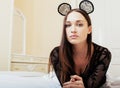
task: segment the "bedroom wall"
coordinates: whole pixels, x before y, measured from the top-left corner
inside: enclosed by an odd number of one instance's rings
[[[13,12],[12,14],[13,10],[13,0],[0,0],[0,71],[3,70],[9,70],[10,62],[10,53],[11,39],[10,41],[11,36],[12,24],[12,18]]]
[[[35,30],[33,31],[34,39],[32,50],[33,50],[32,53],[37,56],[48,57],[50,52],[55,46],[59,45],[60,40],[62,31],[62,26],[63,16],[59,15],[57,11],[57,8],[60,3],[64,2],[64,0],[54,0],[53,2],[46,0],[42,1],[42,4],[40,0],[35,0],[34,6],[35,20],[34,19]]]
[[[27,22],[26,28],[27,32],[26,30],[26,54],[35,56],[44,57],[48,57],[51,50],[54,46],[59,45],[59,41],[61,36],[61,32],[63,16],[59,15],[57,12],[57,5],[65,1],[63,0],[54,0],[54,2],[53,2],[46,0],[42,1],[42,2],[39,0],[32,0],[30,3],[29,0],[15,0],[15,8],[20,9],[18,10],[22,11],[26,18],[26,24]],[[49,12],[49,16],[48,14]],[[48,10],[49,9],[51,10]]]
[[[33,33],[32,33],[34,29],[34,0],[29,1],[31,0],[14,0],[14,5],[15,9],[17,9],[23,13],[25,17],[26,21],[26,30],[25,28],[26,34],[26,52],[24,53],[31,54],[30,52],[32,51],[31,47],[32,47],[31,43],[32,44],[33,37]],[[16,45],[18,45],[18,42],[16,42]],[[13,46],[13,49],[17,48]],[[18,38],[19,37],[16,37],[16,41]],[[20,37],[22,38],[22,33]],[[22,53],[19,53],[20,51],[17,52],[20,54]],[[20,30],[18,29],[17,29],[18,31]],[[19,43],[22,44],[22,42]]]

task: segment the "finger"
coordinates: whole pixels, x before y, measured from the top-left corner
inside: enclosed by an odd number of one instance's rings
[[[63,83],[63,86],[71,84],[70,80],[69,82],[67,82]]]
[[[81,81],[75,81],[74,84],[77,85],[84,85],[83,82],[84,81],[79,80]]]
[[[70,82],[75,82],[75,80],[76,79],[72,78],[71,77]]]
[[[63,88],[84,88],[84,86],[82,85],[77,85],[72,83],[68,85],[63,85]]]
[[[73,84],[76,85],[84,85],[83,82],[84,81],[77,81],[73,82],[69,81],[70,82],[66,82],[62,85],[65,85],[63,86]]]
[[[83,78],[77,75],[73,75],[72,77],[71,75],[71,79],[79,80],[83,80],[81,79]]]

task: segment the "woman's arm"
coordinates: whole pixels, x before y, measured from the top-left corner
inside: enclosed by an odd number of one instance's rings
[[[56,70],[56,66],[59,60],[58,61],[59,56],[58,55],[59,49],[60,48],[56,47],[51,51],[50,55],[50,59],[49,57],[51,65],[53,66],[54,70]]]
[[[97,65],[95,68],[95,69],[90,77],[88,78],[87,83],[87,88],[99,88],[103,83],[103,81],[105,81],[104,77],[106,77],[106,73],[108,69],[111,59],[111,54],[107,49],[107,52],[105,48],[105,52],[104,50],[100,57]]]

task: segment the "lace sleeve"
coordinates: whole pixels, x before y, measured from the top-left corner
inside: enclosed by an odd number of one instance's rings
[[[56,65],[57,65],[59,59],[58,58],[58,47],[56,47],[51,51],[50,56],[50,61],[55,71],[57,69]]]
[[[97,62],[97,66],[96,64],[95,68],[93,72],[88,79],[87,83],[88,87],[89,88],[98,88],[103,84],[103,80],[104,82],[106,78],[106,73],[110,63],[111,59],[111,53],[106,49],[100,54],[102,55],[98,58],[96,58],[100,60],[98,61]]]

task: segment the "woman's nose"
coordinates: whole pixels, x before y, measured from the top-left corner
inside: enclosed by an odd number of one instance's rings
[[[76,33],[77,31],[76,32],[76,27],[74,26],[72,26],[71,31],[71,33]]]

